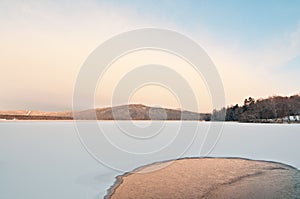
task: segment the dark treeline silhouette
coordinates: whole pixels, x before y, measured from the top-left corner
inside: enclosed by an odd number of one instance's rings
[[[244,100],[244,104],[240,107],[238,104],[224,108],[220,110],[214,110],[212,116],[212,120],[220,121],[221,120],[229,121],[252,122],[282,122],[284,117],[291,116],[295,116],[300,115],[300,95],[294,95],[289,97],[275,96],[270,97],[266,99],[262,99],[256,100],[254,98],[250,97]]]

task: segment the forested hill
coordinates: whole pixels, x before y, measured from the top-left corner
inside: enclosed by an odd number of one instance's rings
[[[14,111],[0,111],[0,120],[71,120],[75,119],[80,120],[196,120],[207,121],[211,119],[211,114],[207,113],[200,113],[194,112],[175,109],[162,108],[158,107],[151,107],[140,104],[131,104],[129,105],[123,105],[111,107],[91,109],[87,110],[79,111],[71,112],[73,111],[53,112],[31,111],[20,110]],[[74,114],[77,117],[73,118]]]
[[[213,110],[212,120],[221,120],[225,118],[226,121],[254,122],[286,122],[284,121],[290,122],[290,120],[297,122],[299,122],[300,110],[300,95],[294,95],[289,97],[275,96],[264,99],[255,100],[254,98],[250,97],[244,100],[244,104],[241,106],[237,105],[224,108],[220,110]]]

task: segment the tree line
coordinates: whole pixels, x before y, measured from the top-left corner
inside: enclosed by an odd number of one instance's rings
[[[255,100],[254,98],[250,97],[244,100],[244,103],[241,107],[237,104],[233,106],[225,107],[220,110],[214,110],[212,114],[211,119],[217,121],[229,121],[252,122],[256,122],[262,120],[275,119],[279,118],[283,118],[287,116],[293,116],[300,115],[300,95],[294,95],[289,97],[277,96],[273,96],[265,99],[261,99]]]

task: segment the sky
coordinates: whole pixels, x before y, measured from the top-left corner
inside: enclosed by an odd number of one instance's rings
[[[275,1],[268,0],[264,1],[254,0],[232,1],[184,0],[150,0],[146,1],[132,0],[114,0],[110,1],[98,0],[72,0],[52,1],[0,0],[0,86],[0,109],[8,110],[17,109],[25,109],[49,111],[68,110],[72,109],[72,100],[74,87],[76,79],[82,65],[89,55],[103,42],[118,34],[135,29],[149,27],[161,28],[173,30],[190,37],[202,47],[213,61],[217,68],[223,82],[227,105],[241,104],[244,98],[251,96],[256,99],[276,95],[291,95],[300,93],[299,83],[300,65],[300,2],[296,0],[285,1],[281,0]],[[110,69],[106,82],[95,94],[95,107],[109,106],[111,102],[113,85],[136,63],[144,64],[148,61],[154,59],[158,62],[171,65],[188,80],[200,104],[200,111],[207,112],[214,108],[203,79],[196,77],[186,64],[168,54],[147,51],[137,53],[121,59]],[[181,106],[176,97],[169,90],[157,85],[149,85],[137,89],[130,97],[130,103],[140,103],[175,108]]]

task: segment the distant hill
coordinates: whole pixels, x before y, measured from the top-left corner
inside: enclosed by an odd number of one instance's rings
[[[194,112],[163,108],[155,107],[151,107],[139,104],[133,104],[129,105],[124,105],[113,107],[95,109],[82,111],[75,113],[76,119],[93,120],[95,119],[100,120],[210,120],[210,114],[203,114]]]
[[[71,120],[73,119],[72,115],[73,115],[71,111],[57,112],[49,112],[33,111],[21,110],[3,111],[4,110],[0,111],[0,120]]]
[[[139,104],[133,104],[129,105],[123,105],[114,107],[100,108],[74,112],[75,119],[82,120],[206,120],[206,121],[210,120],[211,114],[205,114],[187,111],[155,107],[151,107]],[[5,119],[10,120],[14,119],[21,120],[73,120],[73,111],[55,112],[51,112],[29,111],[19,110],[17,111],[0,111],[0,119]]]

